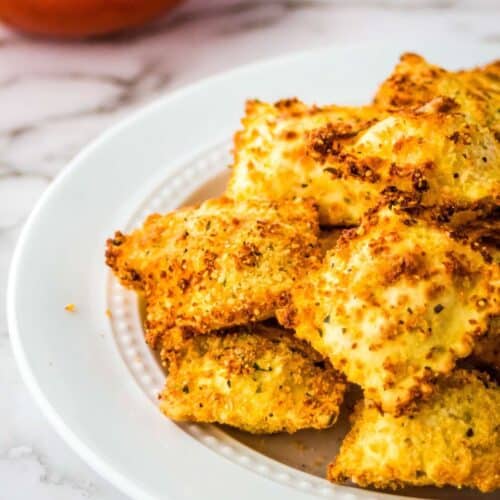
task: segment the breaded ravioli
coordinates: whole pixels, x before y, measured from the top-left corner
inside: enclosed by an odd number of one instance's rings
[[[407,206],[415,206],[433,209],[438,222],[446,222],[455,217],[459,223],[464,221],[463,211],[473,219],[493,212],[500,203],[500,143],[489,129],[468,122],[453,100],[438,97],[416,110],[399,111],[375,124],[362,134],[346,157],[340,159],[345,178],[352,176],[361,176],[380,186],[383,198]]]
[[[252,103],[243,122],[245,128],[236,135],[233,171],[227,191],[228,196],[236,199],[259,198],[278,200],[308,195],[318,200],[321,224],[345,226],[358,224],[363,214],[384,199],[407,206],[421,206],[431,209],[439,221],[447,220],[466,212],[471,219],[488,212],[500,203],[500,143],[491,130],[467,119],[460,105],[451,98],[437,97],[419,108],[398,110],[389,114],[381,111],[374,116],[372,108],[335,108],[346,115],[323,125],[311,121],[303,104],[293,101],[289,107],[299,109],[296,114],[268,104]]]
[[[175,420],[201,422],[215,422],[225,424],[254,433],[294,432],[306,428],[324,429],[333,425],[337,418],[345,387],[345,379],[303,341],[295,338],[291,332],[259,325],[245,328],[230,329],[225,332],[193,336],[175,344],[178,348],[172,349],[165,335],[166,345],[161,354],[168,371],[166,386],[160,397],[160,408],[169,417]]]
[[[276,200],[310,196],[319,202],[321,223],[333,225],[352,224],[360,218],[364,210],[365,183],[358,178],[346,183],[338,178],[329,164],[315,159],[314,151],[338,148],[343,144],[352,144],[360,132],[364,130],[379,119],[382,113],[369,107],[308,106],[294,98],[271,104],[255,100],[247,102],[245,116],[242,121],[243,128],[234,135],[234,163],[232,167],[232,174],[227,191],[228,196],[235,199],[262,198]]]
[[[402,55],[399,63],[395,68],[392,74],[381,85],[374,99],[374,104],[384,110],[392,110],[408,107],[418,107],[439,96],[451,98],[456,101],[468,119],[500,133],[500,59],[481,68],[455,72],[449,71],[428,62],[422,57],[415,54],[407,53]]]
[[[144,293],[146,304],[145,336],[152,346],[160,334],[176,325],[192,332],[205,333],[225,327],[263,320],[272,316],[284,293],[305,273],[316,264],[321,252],[318,237],[319,232],[317,208],[312,200],[276,202],[251,200],[236,202],[223,198],[206,201],[197,207],[186,208],[164,215],[156,214],[149,216],[142,227],[127,235],[118,232],[107,243],[107,263],[124,285]]]
[[[372,400],[384,411],[396,414],[404,412],[412,401],[431,393],[436,375],[451,372],[457,358],[468,356],[476,340],[487,330],[490,317],[500,313],[500,274],[498,265],[490,262],[461,240],[455,240],[446,229],[394,209],[384,207],[366,215],[360,228],[344,231],[334,250],[328,253],[319,271],[312,273],[293,291],[289,306],[277,312],[283,326],[296,329],[298,337],[307,340],[350,380],[363,388],[365,397]]]
[[[422,486],[427,485],[477,488],[484,493],[500,489],[500,388],[485,376],[474,372],[458,371],[440,381],[436,392],[429,401],[421,402],[414,413],[398,417],[380,413],[378,409],[363,402],[359,403],[352,417],[352,428],[344,440],[338,455],[328,470],[328,478],[336,483],[350,480],[363,487],[388,488],[394,489],[410,485]]]

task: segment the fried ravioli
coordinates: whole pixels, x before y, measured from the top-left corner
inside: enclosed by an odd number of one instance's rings
[[[483,67],[464,71],[452,72],[431,64],[419,55],[408,53],[403,55],[389,78],[382,83],[374,99],[374,104],[385,111],[411,107],[418,107],[439,96],[451,98],[458,104],[468,120],[490,128],[495,132],[500,133],[500,60],[494,62]]]
[[[328,470],[328,478],[336,483],[350,480],[363,487],[387,488],[394,489],[410,485],[422,486],[427,485],[476,488],[485,493],[500,488],[500,388],[486,377],[472,372],[458,371],[439,382],[437,391],[429,401],[421,402],[414,413],[399,417],[380,413],[378,409],[363,402],[359,402],[352,419],[352,428],[344,440],[338,455]]]
[[[143,292],[146,302],[146,337],[150,345],[154,345],[163,332],[175,326],[185,328],[192,332],[205,333],[225,327],[263,320],[272,316],[283,295],[301,275],[317,264],[321,251],[318,239],[319,233],[317,207],[311,200],[279,202],[257,201],[244,201],[237,203],[225,198],[204,201],[199,207],[181,209],[166,215],[155,214],[148,217],[143,226],[128,235],[119,232],[107,242],[107,263],[125,286]]]
[[[351,144],[360,132],[379,119],[381,113],[369,107],[364,108],[331,106],[322,107],[308,106],[294,98],[272,104],[256,101],[247,101],[246,114],[242,121],[243,129],[236,133],[234,141],[234,162],[227,192],[228,196],[235,199],[262,198],[274,200],[287,199],[297,196],[311,196],[319,202],[321,224],[338,225],[352,224],[359,219],[365,208],[364,198],[366,189],[362,180],[354,179],[347,183],[337,177],[328,164],[317,160],[311,152],[336,148],[343,144]],[[311,145],[312,135],[315,141]]]
[[[419,108],[398,110],[389,114],[381,110],[374,115],[373,108],[333,108],[331,113],[319,111],[319,116],[330,119],[326,124],[309,117],[305,104],[294,101],[287,107],[251,102],[243,121],[244,129],[236,134],[233,170],[227,192],[228,196],[236,199],[259,198],[278,200],[311,195],[319,204],[321,224],[343,226],[358,225],[363,214],[384,199],[407,206],[419,206],[434,210],[438,219],[448,219],[456,213],[472,212],[473,218],[490,211],[500,203],[500,143],[491,130],[468,120],[459,104],[450,98],[437,97]]]
[[[163,349],[161,356],[168,370],[168,375],[165,388],[160,397],[160,408],[169,417],[175,420],[201,422],[215,422],[225,424],[254,433],[294,432],[304,428],[322,429],[333,425],[337,418],[345,387],[345,379],[305,343],[294,337],[292,333],[279,329],[257,325],[251,328],[230,329],[226,332],[194,336],[180,343],[176,341],[177,348],[172,349],[169,341]]]
[[[457,358],[465,357],[471,352],[474,342],[487,330],[489,318],[500,313],[500,274],[498,265],[486,262],[482,255],[460,241],[454,240],[446,229],[415,218],[401,211],[384,207],[378,211],[368,214],[359,228],[344,231],[334,251],[328,253],[319,271],[313,273],[293,290],[289,306],[277,312],[283,326],[296,329],[297,336],[308,341],[351,381],[361,385],[365,395],[386,412],[398,414],[406,410],[410,402],[431,393],[436,375],[451,372]]]

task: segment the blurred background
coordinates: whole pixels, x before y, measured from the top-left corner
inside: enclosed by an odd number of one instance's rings
[[[364,0],[341,1],[286,0],[266,1],[236,0],[194,0],[182,2],[166,0],[0,0],[0,81],[0,416],[0,500],[73,500],[87,498],[98,500],[124,499],[123,495],[94,473],[56,436],[32,401],[20,378],[12,356],[5,318],[5,287],[9,264],[19,231],[36,201],[64,165],[83,147],[105,129],[144,104],[181,86],[217,72],[259,59],[330,44],[393,43],[407,51],[417,41],[457,40],[495,44],[500,49],[500,2],[496,0]]]

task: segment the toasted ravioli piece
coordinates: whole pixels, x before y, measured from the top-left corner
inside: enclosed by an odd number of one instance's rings
[[[334,225],[352,224],[359,220],[365,208],[365,198],[370,196],[361,180],[354,179],[349,184],[338,178],[329,164],[318,160],[309,152],[317,150],[324,151],[339,148],[341,144],[351,144],[360,132],[379,119],[383,112],[368,107],[308,106],[296,99],[289,99],[273,104],[256,101],[247,101],[246,114],[242,121],[243,129],[236,133],[234,141],[234,162],[227,192],[228,196],[236,199],[263,198],[276,200],[297,197],[311,196],[319,202],[321,224]],[[310,146],[313,133],[315,143]]]
[[[294,337],[291,332],[259,325],[249,328],[234,329],[221,333],[193,336],[172,350],[168,341],[161,355],[169,371],[165,388],[160,397],[160,408],[170,418],[181,421],[214,422],[225,424],[254,433],[294,432],[304,428],[322,429],[333,425],[337,419],[345,388],[345,379],[305,343]]]
[[[427,208],[437,221],[461,224],[493,212],[500,203],[500,143],[489,129],[468,122],[454,101],[442,98],[436,98],[417,110],[407,110],[399,111],[381,120],[359,134],[354,144],[344,147],[339,154],[329,151],[324,155],[318,155],[318,160],[335,166],[338,175],[345,182],[362,179],[370,195],[363,203],[364,212],[382,199],[408,207]]]
[[[378,409],[362,401],[358,405],[352,417],[353,424],[341,447],[339,454],[328,470],[328,478],[336,483],[350,480],[363,487],[388,488],[394,489],[409,485],[433,485],[441,487],[447,485],[476,488],[483,492],[490,492],[500,487],[500,388],[486,377],[474,372],[458,371],[439,382],[436,393],[429,401],[421,402],[414,413],[398,417],[380,413]]]
[[[280,107],[260,103],[251,105],[247,117],[243,120],[244,130],[236,135],[233,171],[227,193],[234,199],[256,198],[283,199],[306,195],[316,198],[320,208],[320,223],[327,225],[354,225],[359,223],[363,214],[385,199],[407,206],[419,206],[433,209],[438,220],[448,219],[456,213],[471,212],[473,218],[478,216],[477,212],[487,213],[500,203],[500,143],[491,130],[468,120],[459,105],[450,98],[438,97],[418,109],[406,109],[375,117],[371,108],[337,109],[347,116],[323,125],[311,123],[304,111],[298,117],[281,114]],[[289,129],[296,130],[289,140],[287,134]]]
[[[235,202],[225,198],[204,201],[200,206],[181,209],[166,215],[155,214],[148,217],[143,226],[128,235],[117,233],[107,243],[107,263],[124,285],[143,292],[146,300],[146,338],[153,346],[160,334],[175,326],[186,328],[191,332],[206,333],[217,329],[270,318],[281,301],[281,296],[305,273],[316,264],[321,252],[318,237],[319,232],[317,208],[312,200],[283,202],[253,201]]]
[[[400,108],[421,106],[435,97],[440,96],[451,98],[457,102],[468,119],[490,128],[496,131],[500,131],[500,60],[494,62],[483,67],[464,71],[452,72],[431,64],[419,55],[408,53],[402,56],[400,61],[388,79],[382,83],[374,99],[375,105],[385,110],[392,110]]]
[[[295,329],[298,336],[310,342],[314,348],[330,359],[334,366],[344,372],[348,379],[362,386],[365,395],[386,412],[398,414],[405,410],[411,401],[427,395],[432,391],[435,375],[452,371],[456,359],[467,356],[471,351],[475,340],[487,330],[490,316],[500,313],[500,274],[498,265],[486,262],[481,254],[451,237],[447,230],[422,220],[415,219],[402,212],[384,208],[367,215],[360,227],[343,233],[334,251],[328,253],[319,271],[313,273],[293,291],[289,307],[277,312],[280,323]]]

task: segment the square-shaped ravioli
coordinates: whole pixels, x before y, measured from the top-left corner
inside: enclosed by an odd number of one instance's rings
[[[328,151],[338,150],[354,142],[359,132],[380,119],[381,111],[369,107],[309,106],[296,99],[286,99],[273,104],[253,100],[247,102],[246,114],[242,121],[243,128],[234,135],[234,162],[227,192],[228,196],[235,199],[262,198],[278,200],[292,198],[296,196],[311,196],[319,202],[321,223],[328,225],[343,225],[356,223],[364,211],[369,200],[375,193],[371,185],[354,178],[349,183],[338,177],[340,172],[317,156]]]
[[[328,253],[320,269],[310,275],[292,291],[291,304],[277,315],[285,326],[295,329],[298,336],[308,341],[351,381],[360,385],[366,397],[372,400],[384,411],[397,414],[404,412],[412,401],[430,395],[436,375],[451,372],[457,359],[469,355],[477,339],[487,331],[490,318],[500,313],[500,271],[497,265],[461,240],[455,240],[448,230],[402,212],[385,207],[366,216],[361,226],[343,233],[334,251]]]
[[[325,225],[342,226],[359,224],[363,214],[385,200],[408,206],[422,206],[432,209],[436,220],[457,219],[463,221],[465,216],[476,217],[479,212],[490,213],[500,202],[500,144],[494,131],[470,120],[464,107],[450,97],[432,96],[419,108],[396,109],[390,112],[372,107],[344,108],[334,106],[323,108],[308,107],[297,101],[273,105],[252,101],[248,107],[242,130],[236,134],[233,169],[227,193],[233,199],[260,198],[276,200],[289,199],[299,196],[311,196],[317,200],[320,212],[320,222]]]
[[[439,381],[436,392],[430,400],[419,404],[412,414],[398,417],[382,413],[372,405],[361,402],[352,416],[353,426],[342,444],[339,454],[329,468],[328,476],[332,481],[339,482],[350,480],[363,487],[396,488],[411,485],[421,486],[434,485],[441,487],[447,485],[476,488],[483,492],[493,491],[500,487],[500,426],[497,419],[500,414],[500,388],[486,376],[460,370]]]
[[[167,336],[163,337],[161,355],[169,374],[160,399],[160,409],[173,420],[184,420],[200,422],[216,422],[233,426],[254,433],[294,432],[306,428],[324,429],[333,425],[337,418],[345,387],[345,378],[306,343],[296,338],[292,332],[257,324],[251,327],[230,328],[225,331],[180,339],[182,331],[169,332],[172,337],[177,337],[173,343]]]
[[[127,235],[118,232],[107,243],[107,263],[124,285],[143,293],[146,301],[145,337],[153,345],[161,334],[175,326],[199,333],[205,333],[225,327],[263,320],[273,316],[276,308],[282,303],[282,297],[302,275],[317,265],[321,255],[317,207],[312,200],[276,202],[251,200],[238,202],[223,198],[206,201],[197,207],[184,208],[165,215],[155,214],[148,217],[143,226]]]

